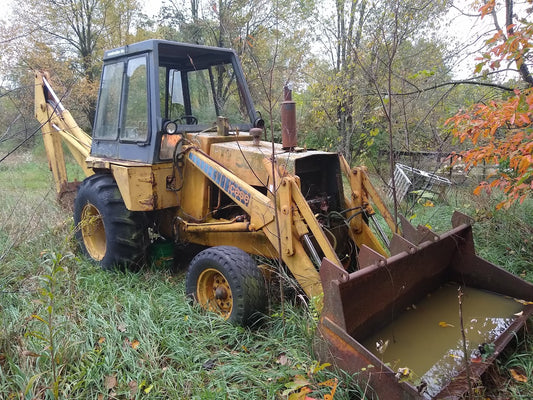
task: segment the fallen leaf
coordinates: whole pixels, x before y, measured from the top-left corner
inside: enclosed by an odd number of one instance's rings
[[[117,327],[117,330],[121,332],[125,332],[127,327],[125,323],[121,322]]]
[[[528,378],[524,375],[511,368],[509,370],[513,379],[518,382],[522,382],[526,383],[528,380]]]
[[[149,386],[144,389],[144,391],[146,394],[150,393],[150,392],[153,388],[153,384],[150,384]]]
[[[287,365],[289,364],[289,360],[286,354],[281,354],[276,361],[279,364],[283,366]]]
[[[139,347],[140,343],[138,340],[133,340],[135,341],[131,342],[131,346],[133,349],[137,349]]]
[[[104,338],[106,337],[100,337],[98,341],[99,345],[100,344],[104,343],[106,339]]]
[[[308,385],[312,384],[302,375],[296,375],[293,381],[286,383],[285,386],[287,389],[281,394],[284,396],[290,395],[288,394],[296,390],[301,389],[305,389]]]
[[[130,397],[133,398],[134,398],[137,393],[138,389],[138,385],[136,381],[134,380],[133,380],[129,382],[128,385],[130,389]]]
[[[320,371],[332,365],[329,363],[325,363],[321,364],[318,362],[317,361],[313,368],[308,371],[312,374],[315,374]]]
[[[325,394],[324,396],[324,400],[333,400],[336,390],[338,383],[338,379],[336,378],[322,382],[318,384],[324,386],[329,386],[331,387],[331,391],[329,394]]]
[[[413,377],[412,372],[409,368],[405,367],[401,368],[398,368],[397,372],[395,375],[399,382],[403,382],[409,380]]]
[[[533,305],[533,301],[526,301],[521,299],[517,299],[515,298],[514,300],[519,303],[525,305]]]
[[[105,385],[106,390],[110,390],[116,387],[117,383],[117,380],[115,375],[109,375],[105,377],[104,385]]]
[[[288,398],[288,400],[307,400],[310,398],[306,395],[309,393],[311,393],[311,389],[310,389],[307,387],[302,387],[299,392],[291,393]]]
[[[319,386],[328,386],[332,387],[334,386],[336,387],[338,382],[337,378],[334,378],[318,383]]]
[[[454,325],[447,323],[443,321],[441,321],[440,323],[439,321],[439,326],[444,328],[449,327],[454,327]]]
[[[22,356],[31,357],[40,357],[40,354],[35,353],[31,351],[25,350],[26,351],[22,351]]]

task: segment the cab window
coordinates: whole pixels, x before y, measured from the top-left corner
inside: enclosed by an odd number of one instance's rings
[[[145,142],[148,138],[148,87],[147,60],[145,56],[133,58],[128,61],[124,87],[124,112],[120,139],[126,141]]]
[[[122,88],[122,77],[124,69],[124,63],[120,62],[104,66],[101,85],[95,124],[94,137],[97,139],[116,139],[118,134],[120,110],[120,103]]]

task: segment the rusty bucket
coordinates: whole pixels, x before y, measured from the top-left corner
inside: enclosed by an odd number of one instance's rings
[[[458,399],[469,390],[469,382],[481,376],[504,348],[533,314],[533,285],[486,261],[475,254],[471,225],[468,217],[457,212],[452,219],[453,229],[440,236],[423,227],[416,229],[409,225],[404,226],[404,237],[394,236],[391,242],[391,257],[386,258],[366,247],[362,248],[359,256],[361,269],[351,274],[326,259],[322,262],[320,274],[324,290],[324,306],[317,332],[317,351],[322,362],[328,362],[354,375],[360,384],[370,387],[378,399]],[[453,375],[436,384],[420,373],[417,379],[409,379],[408,368],[400,368],[392,362],[385,362],[381,354],[373,348],[374,342],[364,345],[372,335],[394,322],[443,287],[451,284],[496,294],[506,301],[521,300],[516,303],[520,311],[512,314],[503,328],[499,328],[487,342],[479,345],[489,348],[490,352],[476,358],[475,354],[451,352],[442,356],[460,358]],[[415,343],[405,344],[407,351],[413,354],[425,352],[424,348]],[[449,329],[459,334],[461,330],[457,322],[453,325],[442,321],[442,329]],[[446,308],[456,311],[458,307],[457,301],[453,301]],[[412,329],[424,333],[425,326],[418,324]]]

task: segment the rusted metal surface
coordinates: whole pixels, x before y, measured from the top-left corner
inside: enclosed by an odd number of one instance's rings
[[[460,215],[456,215],[453,229],[439,236],[426,229],[403,227],[410,237],[420,243],[416,244],[405,238],[393,239],[394,254],[386,259],[368,248],[361,251],[365,268],[350,274],[326,259],[322,262],[320,272],[324,293],[324,308],[319,325],[318,336],[321,344],[317,348],[321,361],[328,361],[357,376],[363,384],[370,384],[381,399],[394,400],[430,398],[408,382],[398,382],[392,370],[360,344],[363,340],[389,323],[400,311],[417,302],[446,283],[452,282],[528,301],[533,301],[533,285],[482,259],[475,254],[471,226],[467,224],[468,220]],[[533,313],[533,306],[526,306],[521,317],[516,317],[510,326],[494,340],[496,352],[486,362],[471,364],[471,376],[478,377],[483,373]],[[435,398],[442,399],[459,399],[468,389],[465,371],[459,373]]]
[[[376,398],[388,400],[406,400],[423,399],[424,397],[418,393],[418,389],[405,382],[398,382],[393,371],[384,364],[342,328],[329,319],[322,318],[317,333],[317,343],[315,347],[322,361],[327,361],[339,368],[350,373],[355,374],[361,386],[366,388],[367,398]]]
[[[405,239],[414,244],[417,245],[426,241],[439,241],[439,236],[435,233],[425,226],[419,226],[415,229],[406,218],[400,215],[400,220],[402,228],[402,234]]]
[[[394,234],[392,239],[390,243],[390,249],[391,255],[399,254],[402,252],[406,252],[409,254],[413,254],[416,250],[416,246],[398,234]]]
[[[292,92],[290,88],[285,85],[284,92],[284,100],[281,105],[281,116],[282,138],[282,145],[283,149],[294,149],[297,145],[296,111],[296,105],[294,101],[292,101]]]

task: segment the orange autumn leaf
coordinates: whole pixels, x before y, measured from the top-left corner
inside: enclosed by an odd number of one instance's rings
[[[509,370],[513,379],[518,382],[521,382],[526,383],[528,380],[526,376],[518,372],[514,369],[509,369]]]
[[[140,343],[138,340],[135,340],[131,342],[131,346],[133,349],[137,349],[139,347]]]
[[[449,327],[455,327],[454,325],[447,323],[443,321],[441,321],[440,323],[439,321],[439,326],[444,328]]]
[[[533,88],[529,84],[527,89],[514,89],[511,96],[503,96],[499,99],[472,105],[466,110],[459,111],[455,116],[448,119],[445,124],[451,127],[451,133],[462,143],[469,140],[473,147],[460,153],[461,159],[457,157],[455,162],[463,162],[467,170],[479,164],[493,164],[497,171],[490,177],[490,181],[481,184],[477,187],[475,195],[485,191],[490,195],[492,188],[500,188],[506,196],[495,208],[509,208],[514,202],[521,203],[533,193],[533,165],[532,161],[533,131],[531,124],[533,117]],[[516,24],[508,22],[504,29],[497,32],[485,42],[488,48],[475,67],[476,74],[499,69],[507,61],[514,62],[519,69],[524,62],[524,55],[533,49],[533,22],[521,21]],[[495,5],[495,0],[488,0],[478,9],[482,17],[490,15]]]
[[[329,386],[331,387],[331,391],[329,394],[325,394],[324,396],[324,400],[333,400],[336,390],[338,384],[338,380],[339,379],[335,378],[334,379],[330,379],[321,383],[319,383],[319,385],[324,386]]]
[[[300,391],[293,393],[289,395],[288,400],[303,400],[308,399],[307,393],[308,394],[312,392],[308,387],[302,387],[300,390]]]

